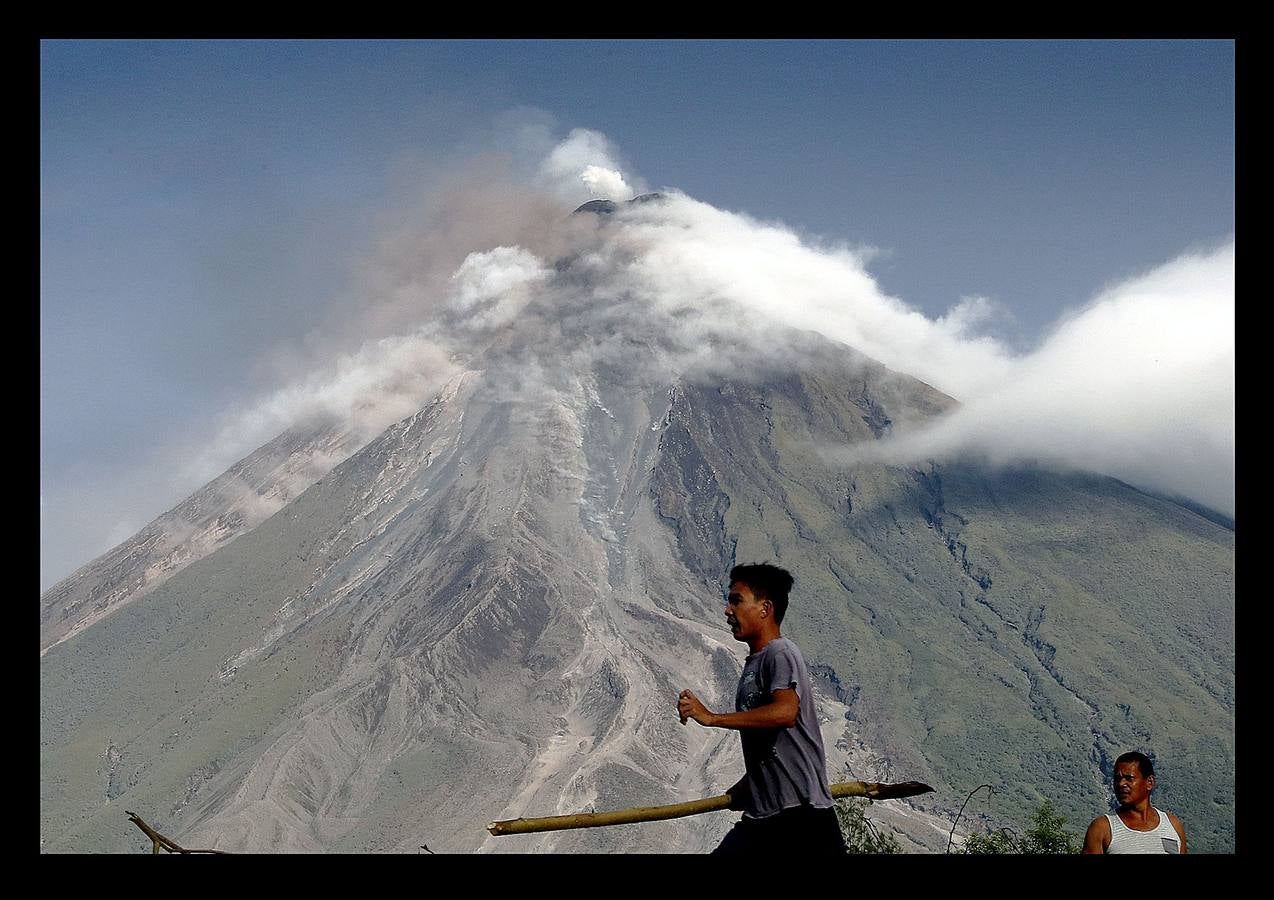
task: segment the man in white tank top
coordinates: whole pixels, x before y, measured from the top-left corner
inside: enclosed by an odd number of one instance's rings
[[[1088,828],[1082,853],[1086,854],[1157,853],[1186,854],[1186,836],[1180,820],[1172,813],[1155,808],[1149,800],[1155,785],[1153,766],[1148,757],[1138,752],[1122,754],[1116,761],[1113,777],[1115,793],[1120,805],[1117,812],[1095,818]]]

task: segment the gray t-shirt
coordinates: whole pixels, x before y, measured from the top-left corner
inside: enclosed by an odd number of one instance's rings
[[[818,724],[809,676],[799,649],[791,640],[781,637],[770,641],[761,651],[747,657],[736,694],[736,711],[746,711],[772,702],[771,691],[796,688],[800,703],[796,725],[786,728],[740,730],[750,795],[744,813],[745,818],[766,818],[789,808],[803,806],[826,808],[834,806],[826,775],[825,753]]]

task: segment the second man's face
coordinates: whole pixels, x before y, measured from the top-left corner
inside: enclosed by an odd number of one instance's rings
[[[1134,805],[1149,797],[1155,783],[1154,776],[1142,776],[1139,765],[1135,762],[1127,762],[1118,764],[1113,775],[1113,784],[1118,802],[1123,806]]]

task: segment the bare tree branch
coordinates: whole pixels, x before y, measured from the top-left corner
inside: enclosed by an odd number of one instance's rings
[[[954,833],[959,820],[962,815],[967,804],[975,792],[985,787],[988,791],[988,800],[993,792],[991,784],[983,784],[973,789],[966,798],[953,822],[952,828],[949,837],[949,841],[945,852],[949,854],[954,837]]]
[[[135,813],[125,810],[126,813],[131,821],[151,839],[153,846],[153,854],[159,854],[161,847],[167,852],[184,854],[199,853],[224,854],[228,852],[212,849],[185,849],[153,829]]]

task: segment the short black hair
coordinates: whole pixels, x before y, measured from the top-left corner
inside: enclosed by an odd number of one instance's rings
[[[1130,751],[1119,756],[1115,761],[1114,767],[1116,770],[1120,764],[1131,762],[1136,762],[1138,766],[1142,778],[1154,776],[1154,770],[1152,761],[1146,755],[1136,751]]]
[[[741,582],[747,585],[758,598],[770,600],[774,608],[776,623],[782,623],[788,604],[788,597],[794,582],[794,577],[787,571],[770,563],[735,565],[730,572],[730,583]]]

